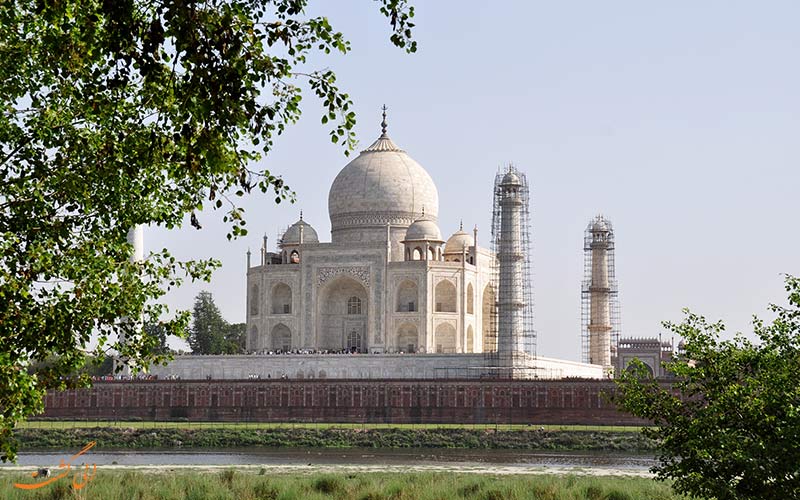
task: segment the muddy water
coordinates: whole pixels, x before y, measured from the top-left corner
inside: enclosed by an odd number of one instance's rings
[[[111,468],[122,467],[161,467],[166,466],[212,468],[219,466],[262,467],[290,472],[306,469],[310,472],[323,470],[406,471],[442,470],[487,473],[530,473],[551,471],[645,475],[654,462],[653,456],[606,452],[535,452],[523,450],[404,449],[330,449],[266,448],[227,449],[223,452],[211,452],[195,450],[160,450],[110,451],[94,448],[81,457],[81,461]],[[62,459],[74,454],[74,449],[61,452],[27,452],[19,454],[17,467],[56,467]],[[9,466],[0,466],[1,470]]]

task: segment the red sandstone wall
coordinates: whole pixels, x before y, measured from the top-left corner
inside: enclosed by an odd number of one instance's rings
[[[614,384],[605,381],[511,381],[441,380],[318,380],[132,381],[96,382],[93,388],[48,393],[45,400],[45,413],[41,416],[69,419],[125,419],[136,417],[145,420],[166,420],[184,418],[194,421],[211,421],[417,423],[511,423],[592,425],[596,424],[639,425],[641,420],[620,412],[603,396],[614,391]]]

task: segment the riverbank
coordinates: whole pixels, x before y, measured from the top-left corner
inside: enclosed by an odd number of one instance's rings
[[[672,492],[668,484],[645,478],[623,477],[601,477],[566,475],[485,475],[442,473],[283,473],[262,469],[242,472],[233,470],[193,472],[177,470],[145,471],[104,470],[98,467],[96,476],[78,491],[74,491],[71,477],[62,479],[32,492],[15,488],[12,483],[33,482],[28,473],[0,473],[0,497],[6,499],[58,498],[137,498],[141,500],[158,499],[199,499],[244,500],[267,499],[346,499],[355,498],[367,500],[456,499],[519,500],[534,498],[545,498],[555,500],[581,499],[630,500],[646,499],[669,500],[682,498]]]
[[[65,449],[80,448],[90,441],[95,441],[100,449],[199,448],[291,447],[302,448],[437,448],[599,451],[649,452],[656,448],[656,443],[637,432],[616,431],[546,430],[533,429],[508,430],[454,428],[424,428],[420,429],[398,428],[365,429],[351,428],[212,428],[157,428],[107,427],[103,428],[23,428],[15,430],[21,451],[54,448]]]

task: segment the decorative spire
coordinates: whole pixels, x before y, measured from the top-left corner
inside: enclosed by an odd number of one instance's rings
[[[300,221],[303,221],[303,212],[304,211],[300,210]]]
[[[386,115],[387,108],[385,104],[382,107],[382,118],[383,118],[381,123],[382,131],[382,137],[386,137],[387,135],[387,124],[386,120],[387,114]]]
[[[422,209],[422,213],[421,217],[424,218],[425,216],[425,207],[423,204]]]
[[[461,219],[460,222],[459,231],[462,231],[463,233],[463,219]]]

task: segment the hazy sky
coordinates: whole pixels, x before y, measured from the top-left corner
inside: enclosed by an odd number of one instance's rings
[[[539,355],[580,359],[580,283],[583,273],[582,234],[590,218],[600,212],[608,217],[616,228],[617,262],[624,336],[653,336],[662,331],[661,320],[680,320],[683,307],[727,323],[730,331],[750,331],[751,314],[766,316],[768,302],[785,302],[782,273],[800,274],[800,168],[800,29],[800,1],[551,2],[415,1],[419,52],[410,56],[388,43],[388,26],[373,2],[353,1],[315,2],[334,25],[353,43],[349,55],[317,57],[311,66],[336,70],[339,83],[355,100],[361,150],[380,134],[380,105],[389,106],[389,136],[430,172],[440,192],[439,223],[445,238],[457,230],[459,222],[479,228],[479,244],[488,247],[493,177],[499,165],[511,162],[527,173],[532,189],[533,278]],[[171,307],[190,308],[198,290],[209,289],[229,322],[245,320],[245,251],[252,248],[255,262],[264,232],[272,250],[279,232],[298,219],[300,209],[324,241],[329,241],[328,190],[336,174],[349,162],[320,123],[321,104],[307,93],[303,120],[277,141],[274,153],[261,165],[282,176],[297,193],[298,203],[275,205],[271,196],[255,195],[244,202],[250,236],[228,243],[220,213],[203,213],[204,230],[145,231],[147,249],[171,248],[179,258],[217,257],[224,264],[209,283],[187,286],[167,296]]]

